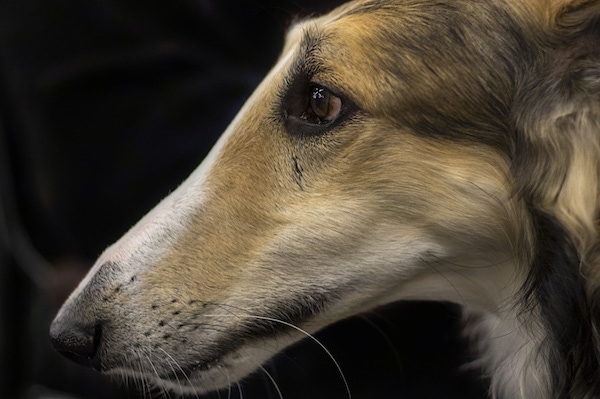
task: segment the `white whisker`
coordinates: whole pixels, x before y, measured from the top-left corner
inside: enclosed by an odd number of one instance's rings
[[[277,383],[270,373],[261,365],[260,368],[266,375],[269,379],[276,390],[280,399],[283,399],[283,396],[281,391]]]
[[[239,395],[239,399],[243,399],[243,393],[241,385],[242,384],[238,381],[236,381],[236,383],[238,390]]]
[[[193,391],[194,396],[199,399],[199,396],[187,374],[182,368],[176,360],[167,352],[163,349],[159,347],[158,349],[160,349],[178,368],[186,379]],[[175,370],[173,370],[174,374],[176,375]],[[176,376],[177,379],[179,384],[179,380],[179,379]],[[181,388],[181,383],[180,385]]]
[[[331,352],[313,335],[301,328],[291,323],[278,319],[265,316],[261,316],[250,313],[246,310],[229,305],[221,304],[215,304],[232,315],[232,316],[243,320],[243,317],[234,313],[231,309],[244,313],[243,316],[260,320],[263,320],[281,324],[291,328],[301,333],[317,344],[327,355],[335,366],[342,379],[349,399],[352,398],[350,387],[343,371],[341,367]]]
[[[180,389],[181,391],[182,389],[182,385],[173,366],[172,360],[171,362],[172,357],[166,353],[163,349],[159,347],[158,349],[159,349],[167,356],[166,360],[173,373],[173,375],[175,378]]]
[[[341,368],[341,367],[332,354],[318,339],[311,334],[299,327],[291,323],[281,320],[264,316],[260,316],[254,315],[249,314],[248,316],[254,318],[273,322],[282,324],[294,329],[309,338],[318,345],[327,355],[331,360],[337,369],[344,383],[349,399],[351,399],[351,392],[346,378]]]
[[[146,394],[148,394],[148,399],[152,399],[152,395],[150,385],[146,378],[144,377],[145,375],[141,357],[138,351],[135,351],[137,359],[138,359],[138,367],[140,375],[139,384],[140,384],[139,389],[141,393],[142,393],[144,398],[146,398]]]
[[[231,383],[231,379],[229,373],[228,374],[227,370],[222,370],[224,369],[220,368],[225,374],[227,378],[228,384],[228,394],[227,399],[231,399],[232,390]]]
[[[160,375],[154,365],[149,355],[145,354],[144,355],[144,356],[148,361],[153,370],[155,375],[156,375],[157,381],[156,387],[157,387],[162,395],[169,398],[170,399],[171,397],[169,393],[160,383],[161,380]]]

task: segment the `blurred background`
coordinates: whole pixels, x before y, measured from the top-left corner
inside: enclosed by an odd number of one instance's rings
[[[156,1],[106,0],[0,0],[0,399],[161,398],[160,392],[138,392],[135,385],[115,382],[67,361],[50,348],[47,328],[59,307],[105,247],[117,239],[195,168],[278,56],[285,30],[294,18],[323,12],[342,2],[337,0],[289,1],[172,0]],[[445,303],[410,303],[390,307],[334,325],[317,336],[339,361],[355,398],[484,398],[487,384],[478,371],[462,367],[472,359],[462,335],[457,308]],[[332,361],[315,342],[300,342],[265,366],[278,388],[265,373],[259,372],[241,383],[243,398],[348,398],[343,382]],[[241,398],[238,388],[206,396],[210,398]]]

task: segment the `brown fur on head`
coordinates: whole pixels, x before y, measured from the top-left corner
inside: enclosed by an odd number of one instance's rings
[[[597,398],[599,282],[598,229],[600,154],[600,2],[555,0],[384,0],[351,2],[322,17],[299,22],[290,30],[281,58],[231,124],[202,165],[183,184],[101,256],[93,270],[63,306],[51,328],[52,341],[59,350],[106,373],[138,377],[165,388],[195,393],[222,387],[260,367],[260,363],[305,335],[343,318],[389,302],[414,299],[455,301],[478,320],[472,329],[495,394],[503,398]]]

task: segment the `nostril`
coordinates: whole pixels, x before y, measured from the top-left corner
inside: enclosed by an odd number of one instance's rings
[[[67,358],[81,365],[100,370],[100,361],[96,354],[101,341],[102,333],[102,327],[100,323],[92,326],[84,326],[68,323],[55,321],[50,328],[50,338],[53,348]]]

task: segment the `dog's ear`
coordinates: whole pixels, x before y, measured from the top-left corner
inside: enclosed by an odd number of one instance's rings
[[[544,31],[538,34],[533,57],[527,63],[526,77],[519,85],[515,110],[516,123],[515,170],[522,193],[534,207],[555,217],[565,228],[584,261],[592,261],[586,257],[594,248],[598,240],[600,201],[600,0],[552,0],[554,17]],[[600,267],[597,271],[600,282]]]
[[[600,240],[598,232],[600,225],[600,0],[544,0],[544,23],[530,25],[526,33],[532,50],[523,60],[523,73],[518,79],[514,111],[515,123],[514,173],[520,194],[529,203],[536,241],[526,299],[535,297],[553,343],[545,347],[554,349],[554,353],[545,353],[553,368],[553,391],[557,398],[597,397],[600,393],[595,381],[600,362]]]

